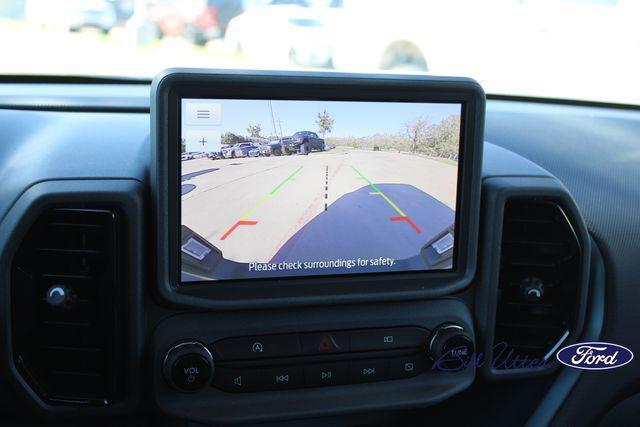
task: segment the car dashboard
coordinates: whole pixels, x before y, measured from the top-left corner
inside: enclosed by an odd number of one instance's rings
[[[0,413],[6,425],[72,423],[178,425],[183,422],[219,425],[421,425],[444,419],[447,425],[612,425],[634,413],[628,402],[638,398],[640,371],[636,363],[599,375],[558,365],[554,356],[559,347],[577,342],[602,341],[618,343],[637,351],[637,262],[640,257],[640,144],[640,110],[629,106],[490,96],[486,104],[477,259],[471,284],[463,289],[384,293],[357,300],[347,298],[356,287],[344,278],[344,297],[332,302],[268,301],[267,294],[241,306],[223,297],[216,308],[169,302],[158,293],[155,208],[152,198],[152,169],[149,83],[69,81],[0,83],[0,319],[2,325]],[[469,344],[482,358],[455,372],[439,372],[423,356],[443,351],[452,342]],[[50,292],[58,282],[77,289],[83,309],[62,312],[49,309],[58,295]],[[535,361],[500,356],[500,343],[506,342],[518,353],[534,354]],[[198,369],[197,379],[173,371]],[[70,290],[61,286],[59,296]]]

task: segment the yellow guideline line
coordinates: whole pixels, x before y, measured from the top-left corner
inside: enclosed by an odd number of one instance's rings
[[[244,220],[251,215],[272,196],[287,182],[293,179],[293,177],[303,168],[301,166],[297,169],[284,180],[276,186],[273,190],[268,193],[256,203],[246,212],[239,218],[239,222],[240,221]]]
[[[246,212],[238,219],[240,220],[244,220],[251,215],[263,204],[272,196],[269,192],[267,195],[266,195],[256,203]]]
[[[363,179],[370,185],[373,190],[383,197],[386,202],[396,210],[401,217],[406,217],[406,214],[392,201],[374,184],[356,168],[353,166],[350,167]]]

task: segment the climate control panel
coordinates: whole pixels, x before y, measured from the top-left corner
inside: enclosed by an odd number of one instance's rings
[[[221,390],[232,392],[243,392],[340,385],[411,377],[422,372],[427,363],[426,344],[430,333],[428,329],[417,327],[399,327],[393,328],[320,332],[301,334],[280,334],[223,339],[212,344],[210,348],[218,364],[213,385]]]
[[[476,368],[472,362],[475,340],[471,315],[465,303],[456,299],[449,298],[440,300],[399,302],[351,306],[299,307],[274,310],[195,312],[168,316],[155,327],[150,349],[154,355],[155,401],[167,415],[208,423],[231,424],[306,417],[316,413],[333,414],[426,405],[437,403],[469,387],[475,376]],[[450,354],[463,369],[451,370],[442,360]]]
[[[227,338],[216,341],[208,346],[196,341],[186,341],[175,344],[167,353],[163,365],[164,378],[173,388],[186,392],[193,392],[210,385],[226,392],[251,392],[340,385],[410,378],[422,373],[431,362],[449,354],[459,365],[473,353],[473,341],[463,327],[454,323],[444,323],[432,331],[422,327],[411,326],[357,330],[344,330],[308,333],[278,334]]]

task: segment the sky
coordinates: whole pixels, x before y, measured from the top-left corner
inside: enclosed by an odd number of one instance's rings
[[[335,121],[331,133],[326,137],[362,137],[380,133],[400,133],[405,123],[421,117],[427,117],[430,123],[437,123],[447,116],[460,114],[460,104],[437,104],[415,103],[334,101],[309,101],[273,100],[272,105],[276,128],[281,124],[283,136],[288,136],[297,131],[319,131],[315,122],[319,112],[326,110]],[[220,125],[208,128],[224,133],[229,131],[243,136],[247,135],[246,127],[251,123],[259,123],[262,127],[261,136],[268,136],[275,133],[268,100],[215,100],[192,100],[199,102],[214,102],[220,104]],[[183,117],[185,117],[185,107],[183,102]]]

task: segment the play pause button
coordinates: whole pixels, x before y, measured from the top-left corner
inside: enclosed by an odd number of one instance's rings
[[[347,382],[348,378],[348,365],[345,363],[335,363],[331,364],[327,364],[313,365],[305,367],[305,384],[308,386],[318,386],[343,384]]]

